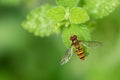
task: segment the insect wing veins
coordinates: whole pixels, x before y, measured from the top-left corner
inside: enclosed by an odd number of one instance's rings
[[[102,43],[101,42],[93,41],[82,41],[80,42],[83,46],[88,47],[95,47],[102,46]]]
[[[67,63],[70,59],[73,54],[73,50],[72,45],[65,53],[65,54],[62,58],[60,62],[61,65],[63,65]]]

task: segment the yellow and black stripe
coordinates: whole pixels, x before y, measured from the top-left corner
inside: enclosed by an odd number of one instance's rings
[[[84,60],[85,57],[84,52],[82,45],[80,45],[80,47],[77,51],[76,50],[77,54],[81,60]]]

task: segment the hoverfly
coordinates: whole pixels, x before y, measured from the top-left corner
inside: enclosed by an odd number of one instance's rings
[[[74,52],[78,55],[81,60],[84,60],[85,58],[85,54],[84,47],[91,47],[103,45],[99,42],[95,41],[88,41],[78,40],[78,37],[75,35],[74,35],[70,37],[70,39],[72,42],[72,44],[71,45],[65,53],[65,54],[62,58],[60,62],[61,65],[66,64],[70,59]]]

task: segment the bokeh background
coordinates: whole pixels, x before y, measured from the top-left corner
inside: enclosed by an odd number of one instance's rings
[[[69,63],[63,66],[60,66],[59,61],[60,59],[63,55],[66,50],[66,48],[62,41],[61,36],[61,35],[55,36],[57,35],[53,35],[49,37],[43,38],[37,37],[22,28],[21,24],[23,20],[25,20],[26,16],[30,11],[36,7],[37,7],[46,3],[55,4],[55,0],[0,0],[0,80],[120,80],[120,7],[119,7],[112,13],[108,16],[103,19],[101,19],[97,20],[96,28],[95,29],[91,34],[93,40],[96,40],[102,42],[104,46],[101,47],[94,50],[93,51],[87,58],[86,56],[86,60],[82,61],[75,55],[74,54]]]

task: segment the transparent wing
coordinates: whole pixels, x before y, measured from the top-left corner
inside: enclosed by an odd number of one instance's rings
[[[67,63],[70,59],[73,54],[73,52],[72,45],[66,52],[64,56],[62,58],[60,62],[61,65],[63,65]]]
[[[81,44],[86,47],[94,47],[92,48],[102,46],[102,43],[97,41],[80,41],[80,45]]]

